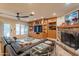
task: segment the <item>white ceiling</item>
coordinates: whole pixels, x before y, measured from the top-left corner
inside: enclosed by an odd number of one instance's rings
[[[78,9],[79,4],[77,3],[65,4],[67,3],[17,3],[15,4],[11,3],[7,4],[9,3],[5,4],[2,3],[2,5],[0,2],[0,8],[1,12],[0,13],[3,11],[6,11],[4,13],[8,15],[16,16],[16,13],[19,12],[20,12],[21,15],[28,15],[32,12],[35,12],[34,19],[38,19],[42,17],[53,17],[53,13],[56,13],[57,18],[59,16],[61,16],[70,12],[71,11],[76,9],[77,7]],[[30,19],[26,18],[25,17],[25,21],[28,21]]]

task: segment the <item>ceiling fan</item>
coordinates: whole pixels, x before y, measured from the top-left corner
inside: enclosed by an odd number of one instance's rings
[[[20,13],[15,13],[18,15],[16,16],[19,21],[21,17],[22,18],[27,18],[31,16],[34,16],[34,12],[33,12],[27,16],[20,16]]]

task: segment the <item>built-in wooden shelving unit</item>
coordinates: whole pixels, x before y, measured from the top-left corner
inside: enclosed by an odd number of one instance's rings
[[[45,18],[33,21],[28,22],[29,26],[29,36],[36,38],[48,38],[46,37],[56,38],[56,21],[57,17],[54,17],[50,18]],[[37,35],[34,31],[34,26],[38,24],[41,25],[42,25],[42,32],[38,34]]]

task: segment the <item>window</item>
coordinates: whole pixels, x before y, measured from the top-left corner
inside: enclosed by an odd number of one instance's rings
[[[26,26],[22,25],[21,26],[21,34],[25,34],[24,31],[24,27]]]
[[[10,33],[11,29],[10,28],[10,24],[4,24],[4,36],[10,37]]]
[[[19,35],[20,33],[20,24],[16,24],[16,35]]]
[[[16,24],[16,35],[20,35],[21,33],[21,35],[26,34],[28,34],[28,25],[24,24]]]
[[[24,29],[24,33],[27,34],[28,34],[28,27],[29,29],[28,25],[25,25]]]

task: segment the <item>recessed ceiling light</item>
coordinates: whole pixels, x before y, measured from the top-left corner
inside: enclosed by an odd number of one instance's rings
[[[36,14],[34,13],[36,12],[31,12],[32,15]]]
[[[56,13],[53,13],[53,16],[56,16]]]
[[[45,17],[40,17],[43,19]]]
[[[33,19],[36,20],[36,18]]]
[[[70,5],[72,3],[66,3],[66,5]]]

